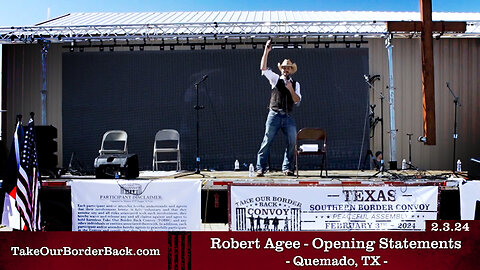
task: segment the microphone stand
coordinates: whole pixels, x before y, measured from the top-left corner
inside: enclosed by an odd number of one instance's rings
[[[384,112],[384,100],[385,96],[380,92],[376,92],[380,95],[381,109],[380,117],[381,131],[381,146],[382,156],[385,155],[384,150]],[[376,91],[374,87],[372,85],[372,89],[375,91]],[[382,160],[384,160],[383,158]],[[383,167],[384,169],[384,166]]]
[[[456,142],[458,137],[457,130],[457,114],[458,106],[461,106],[458,95],[457,97],[450,87],[449,82],[446,82],[446,85],[450,92],[454,98],[455,111],[454,112],[454,122],[453,141],[453,157],[452,166],[453,164],[452,171],[455,172],[456,170]]]
[[[202,176],[203,179],[206,176],[200,172],[200,164],[199,143],[199,110],[201,110],[205,108],[205,106],[201,105],[199,105],[199,85],[203,82],[208,78],[208,75],[204,75],[202,79],[198,82],[194,84],[196,92],[196,106],[195,104],[194,108],[196,111],[196,168],[195,172],[191,173],[184,174],[176,176],[173,177],[177,178],[194,174],[198,174]]]
[[[195,104],[194,108],[196,111],[196,169],[195,174],[201,174],[200,171],[200,164],[199,145],[199,110],[201,110],[205,108],[204,106],[199,105],[199,92],[198,87],[200,83],[204,81],[206,77],[200,81],[196,83],[195,82],[196,96],[196,106]]]
[[[379,78],[380,76],[379,75],[375,75],[372,77],[365,75],[365,80],[366,82],[373,91],[373,92],[378,94],[380,97],[380,111],[381,109],[380,115],[380,119],[377,120],[380,121],[381,127],[381,148],[382,156],[384,155],[384,120],[383,122],[384,117],[383,115],[384,107],[383,102],[385,97],[382,92],[377,91],[372,83],[377,79],[381,79]],[[375,176],[386,171],[385,168],[384,159],[382,158],[382,164],[379,171],[372,176]]]
[[[372,88],[373,92],[376,92],[380,97],[380,102],[381,102],[380,106],[381,112],[379,121],[381,122],[381,147],[382,157],[380,170],[373,175],[372,177],[374,177],[381,173],[383,175],[386,171],[390,176],[397,177],[398,179],[398,175],[391,172],[385,168],[385,164],[384,157],[385,153],[384,152],[384,117],[383,112],[384,104],[383,102],[385,97],[382,92],[377,91],[371,82],[373,82],[377,79],[379,79],[380,75],[375,75],[371,77],[365,75],[366,83]]]
[[[375,117],[375,109],[376,105],[374,103],[373,105],[369,105],[370,109],[369,116],[369,129],[371,134],[369,137],[370,139],[374,139],[375,135],[375,130],[376,126],[380,120],[380,118],[379,117]],[[368,149],[365,155],[364,160],[361,171],[363,172],[365,170],[367,162],[369,162],[369,165],[371,164],[371,158],[375,159],[374,155],[371,149]],[[370,165],[368,167],[369,170],[372,169]]]
[[[412,169],[417,170],[419,169],[413,165],[412,160],[412,154],[411,156],[412,150],[412,141],[411,136],[412,138],[413,133],[407,133],[406,135],[408,136],[409,144],[409,161],[407,163],[408,169]]]

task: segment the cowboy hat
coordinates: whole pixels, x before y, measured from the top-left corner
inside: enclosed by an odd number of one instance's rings
[[[290,72],[290,74],[294,74],[297,70],[297,66],[295,62],[294,64],[290,59],[284,59],[282,63],[278,63],[278,67],[281,72],[281,68],[284,67],[288,66],[292,68]]]

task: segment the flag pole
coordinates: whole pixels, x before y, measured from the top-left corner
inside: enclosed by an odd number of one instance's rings
[[[22,122],[22,114],[18,114],[17,117],[17,124],[15,132],[14,140],[18,140],[17,141],[19,140],[15,138],[15,135],[18,139],[18,132],[19,126]],[[20,214],[19,223],[19,227],[18,227],[20,231],[23,230],[22,221],[21,215]],[[18,160],[16,160],[18,167]],[[18,173],[18,168],[17,167],[17,171]],[[17,175],[17,180],[18,178],[18,174]],[[13,150],[17,151],[16,149]],[[18,192],[18,188],[17,191],[15,192]],[[17,196],[16,194],[15,196]],[[17,210],[18,212],[18,209]]]

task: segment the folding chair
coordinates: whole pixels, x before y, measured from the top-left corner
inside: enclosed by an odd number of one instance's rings
[[[101,145],[101,150],[100,148],[99,153],[100,155],[109,154],[128,154],[127,140],[128,138],[126,131],[120,130],[111,130],[104,133]]]
[[[130,178],[135,178],[139,176],[138,156],[135,154],[128,154],[127,140],[128,138],[126,131],[120,130],[111,130],[104,133],[102,140],[101,147],[99,151],[99,155],[94,162],[95,172],[96,178],[117,178],[121,177]]]
[[[298,131],[297,136],[295,150],[295,165],[297,176],[299,176],[299,171],[298,160],[299,156],[308,155],[319,155],[323,157],[320,164],[321,169],[320,176],[322,177],[324,168],[328,178],[327,164],[327,160],[326,143],[327,139],[326,133],[323,129],[317,128],[304,128]]]
[[[180,135],[177,130],[171,129],[164,129],[157,132],[155,136],[153,151],[153,162],[152,166],[154,171],[158,170],[158,164],[172,163],[176,163],[176,170],[179,171],[181,170],[180,142]],[[170,160],[160,160],[157,154],[164,154],[167,153],[176,153],[176,159],[174,160],[168,159]],[[168,145],[167,147],[165,141],[172,141],[176,144],[172,146]]]

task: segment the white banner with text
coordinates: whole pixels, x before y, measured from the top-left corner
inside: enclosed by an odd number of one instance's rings
[[[201,227],[201,180],[195,180],[106,180],[73,180],[71,184],[72,208],[72,231],[198,231]]]
[[[311,186],[238,186],[232,185],[230,191],[230,202],[231,230],[236,231],[305,231],[318,230],[341,231],[425,231],[425,220],[437,220],[438,187],[434,186]]]

